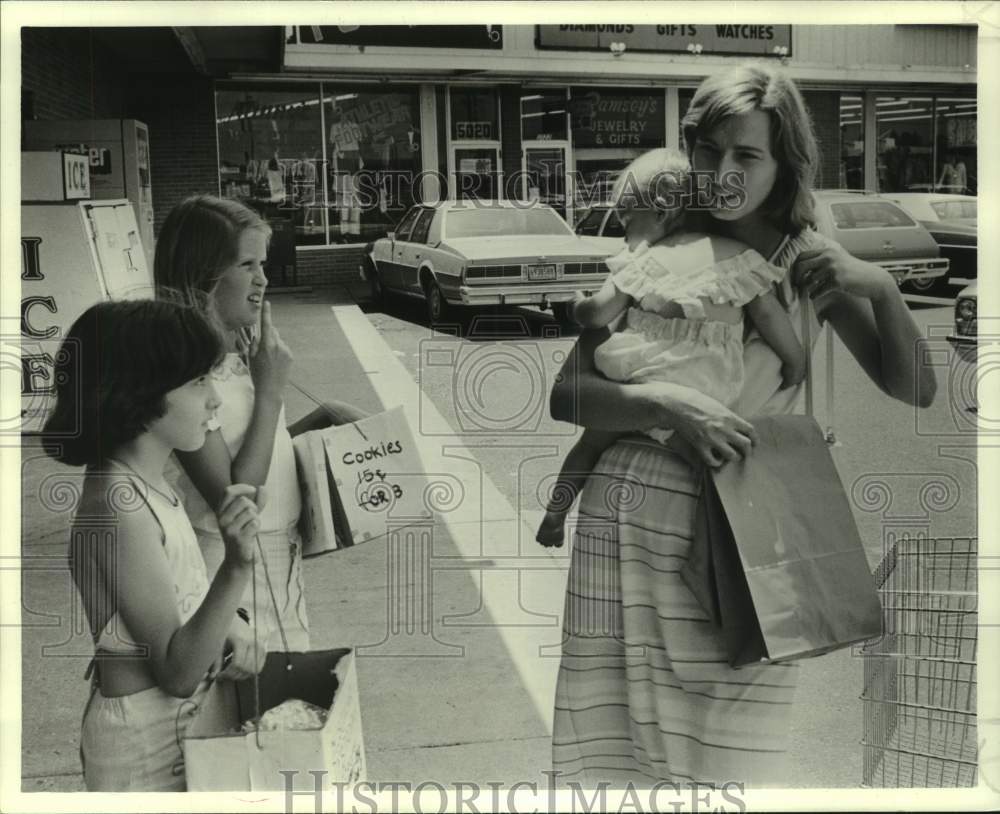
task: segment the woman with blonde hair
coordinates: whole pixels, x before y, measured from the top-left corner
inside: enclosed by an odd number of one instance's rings
[[[755,330],[744,342],[745,383],[733,410],[690,388],[666,382],[622,383],[603,378],[594,365],[594,351],[609,335],[609,329],[584,331],[567,359],[550,397],[553,417],[607,432],[631,432],[669,426],[690,448],[684,457],[640,434],[622,438],[606,449],[583,490],[569,573],[553,729],[553,763],[561,778],[589,786],[599,782],[649,784],[664,780],[707,783],[740,782],[753,786],[786,784],[784,761],[798,667],[785,664],[729,668],[723,639],[679,575],[690,549],[700,482],[696,464],[717,467],[752,453],[755,429],[742,416],[792,412],[802,386],[781,390],[781,361]],[[717,180],[735,172],[741,174],[745,193],[737,202],[720,194],[709,207],[707,228],[750,246],[774,265],[790,271],[776,289],[801,340],[804,308],[812,340],[827,321],[873,382],[887,394],[906,403],[928,406],[936,393],[933,371],[920,367],[920,334],[891,276],[878,266],[856,259],[813,230],[812,186],[817,159],[816,143],[802,97],[792,81],[771,64],[753,64],[708,77],[699,88],[682,123],[692,168]]]

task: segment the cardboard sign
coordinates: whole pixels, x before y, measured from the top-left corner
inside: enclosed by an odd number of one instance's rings
[[[402,405],[351,424],[330,428],[324,432],[323,440],[329,465],[349,529],[351,544],[386,535],[388,524],[430,518],[430,512],[425,503],[426,478],[423,465]]]
[[[428,486],[425,470],[402,406],[352,423],[303,433],[293,440],[303,504],[299,527],[303,538],[303,557],[316,556],[387,534],[390,526],[398,528],[431,518],[427,495]]]

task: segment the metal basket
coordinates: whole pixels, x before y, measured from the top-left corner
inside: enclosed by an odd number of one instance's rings
[[[859,651],[864,658],[864,684],[863,787],[945,787],[976,786],[977,780],[976,703],[977,585],[977,538],[903,538],[894,542],[874,573],[883,606],[883,637],[866,642]]]

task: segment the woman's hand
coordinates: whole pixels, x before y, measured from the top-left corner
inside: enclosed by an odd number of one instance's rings
[[[922,349],[925,340],[891,275],[879,266],[854,258],[837,244],[825,240],[824,248],[802,251],[793,268],[792,282],[813,298],[831,294],[817,304],[817,314],[832,325],[838,336],[872,381],[891,397],[916,406],[927,407],[932,404],[936,393],[936,375],[928,360],[929,354]]]
[[[260,333],[251,342],[248,354],[250,371],[257,396],[282,398],[290,374],[293,357],[288,347],[282,340],[272,322],[270,304],[266,299],[262,306]]]
[[[235,565],[248,565],[253,561],[256,543],[256,536],[260,527],[258,512],[264,505],[266,498],[263,488],[258,488],[245,484],[233,484],[226,487],[223,499],[217,512],[218,523],[225,548],[225,560]],[[258,500],[255,504],[253,496]]]
[[[813,299],[830,292],[837,291],[874,301],[882,300],[888,287],[895,288],[895,283],[890,275],[878,266],[855,258],[838,244],[831,242],[822,248],[806,250],[800,253],[792,268],[792,283]]]
[[[737,461],[747,456],[758,439],[754,426],[715,400],[691,388],[683,388],[683,395],[678,395],[678,385],[668,385],[663,391],[662,404],[666,411],[661,425],[673,428],[707,466],[717,468],[729,461]],[[646,384],[650,387],[655,386],[652,382]]]

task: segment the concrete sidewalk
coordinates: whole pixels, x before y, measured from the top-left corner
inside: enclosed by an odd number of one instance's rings
[[[313,646],[355,646],[370,780],[377,781],[537,782],[544,788],[550,763],[551,714],[558,658],[568,547],[550,554],[533,543],[533,518],[519,517],[355,304],[362,291],[341,290],[283,294],[272,297],[276,324],[295,355],[294,383],[286,402],[288,420],[294,420],[325,399],[348,401],[372,412],[402,404],[413,427],[429,428],[446,436],[416,434],[426,472],[445,488],[460,484],[460,498],[436,515],[433,522],[307,561],[305,570]],[[72,480],[79,472],[54,464],[30,443],[25,446],[22,472],[25,568],[25,622],[23,656],[23,790],[82,790],[77,745],[87,686],[81,677],[92,648],[65,565],[65,542],[73,502],[52,493],[54,473]],[[856,786],[860,779],[860,661],[845,651],[803,664],[792,739],[794,769],[789,787]]]

